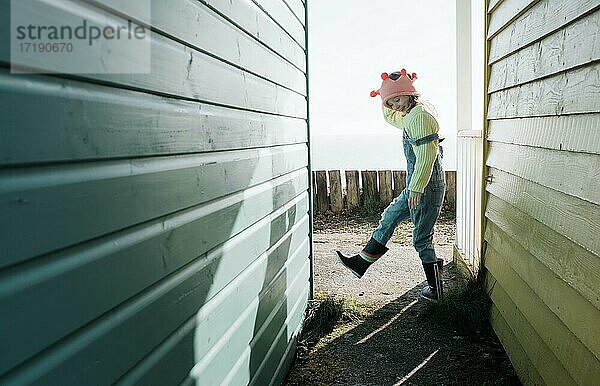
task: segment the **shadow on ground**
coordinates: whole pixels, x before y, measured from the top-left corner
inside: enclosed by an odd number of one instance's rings
[[[287,385],[480,385],[520,385],[519,381],[500,343],[487,324],[476,331],[459,331],[432,319],[424,300],[419,300],[419,291],[425,283],[421,283],[400,296],[377,309],[370,309],[362,320],[338,325],[333,332],[316,342],[300,341],[296,361],[287,378]],[[448,264],[445,275],[447,281],[455,285],[458,273],[453,264]],[[360,306],[369,309],[370,305],[365,303]]]

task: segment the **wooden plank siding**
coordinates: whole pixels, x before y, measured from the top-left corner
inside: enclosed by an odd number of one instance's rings
[[[600,377],[600,332],[596,327],[600,318],[600,194],[598,183],[600,176],[600,99],[598,89],[600,82],[600,0],[569,1],[563,0],[505,0],[501,2],[487,1],[487,85],[485,174],[488,178],[485,188],[484,258],[488,286],[493,303],[491,322],[524,384],[594,384]]]
[[[139,2],[112,0],[74,2],[61,1],[45,2],[50,20],[82,18],[118,22],[129,18],[151,27],[151,73],[142,74],[11,75],[9,46],[0,46],[0,226],[0,315],[0,385],[58,384],[63,385],[102,384],[137,385],[154,384],[279,384],[286,378],[310,293],[311,255],[310,220],[311,208],[307,107],[306,4],[300,0],[240,1],[152,1],[152,18],[147,20]],[[7,40],[11,2],[0,3],[1,36]],[[123,54],[134,62],[136,52]]]

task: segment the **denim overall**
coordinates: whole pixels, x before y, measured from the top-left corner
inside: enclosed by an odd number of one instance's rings
[[[372,235],[372,239],[363,250],[375,254],[380,254],[388,249],[385,246],[399,223],[410,218],[414,225],[413,238],[413,245],[423,263],[433,263],[437,261],[433,243],[433,233],[434,225],[440,213],[446,186],[444,171],[442,167],[443,149],[441,145],[435,160],[430,180],[424,191],[419,204],[415,209],[410,210],[408,205],[409,191],[408,187],[414,170],[416,159],[412,144],[419,146],[436,139],[440,139],[437,133],[415,140],[410,139],[404,129],[403,142],[404,151],[407,161],[406,187],[399,196],[395,198],[383,212],[378,226]]]

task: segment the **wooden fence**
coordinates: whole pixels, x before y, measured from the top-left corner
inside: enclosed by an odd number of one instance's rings
[[[314,212],[325,212],[329,210],[335,213],[345,210],[353,210],[365,205],[378,205],[385,206],[391,202],[393,198],[399,195],[405,187],[405,171],[346,171],[342,174],[339,170],[313,171],[312,179],[314,198]],[[446,191],[444,206],[451,210],[455,210],[456,198],[456,171],[446,171]]]

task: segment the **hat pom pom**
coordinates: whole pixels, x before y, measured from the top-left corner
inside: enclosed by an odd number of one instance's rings
[[[379,93],[376,91],[374,90],[370,92],[370,96],[372,97],[376,97]]]
[[[406,76],[407,74],[407,73],[406,69],[402,69],[400,72],[401,75]]]
[[[413,80],[417,79],[417,74],[413,72],[412,74],[412,78]]]
[[[387,74],[389,73],[383,72],[381,75],[382,80],[384,80],[388,79],[389,75]]]

